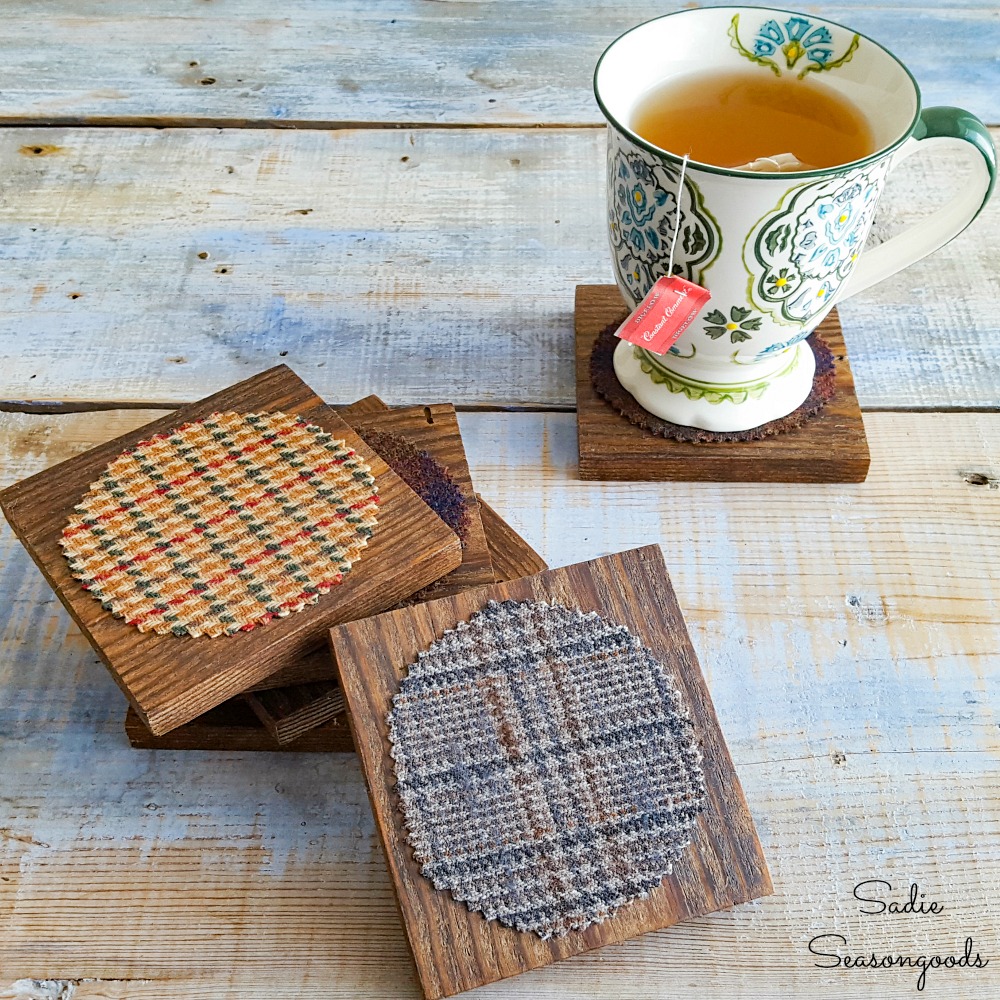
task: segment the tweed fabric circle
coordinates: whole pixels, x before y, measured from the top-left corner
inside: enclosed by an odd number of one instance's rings
[[[470,524],[470,517],[466,498],[446,467],[425,450],[419,450],[406,438],[393,433],[367,427],[359,427],[356,431],[365,441],[407,485],[429,507],[457,534],[464,547]]]
[[[376,526],[377,490],[370,468],[346,443],[291,414],[219,412],[143,441],[111,462],[77,507],[60,540],[73,574],[106,609],[142,631],[197,637],[231,635],[303,609],[340,582],[364,549]]]
[[[690,443],[733,442],[759,440],[794,430],[820,414],[835,394],[835,368],[833,354],[820,335],[814,332],[807,340],[816,357],[816,367],[811,392],[799,407],[788,415],[747,430],[718,432],[672,423],[651,413],[641,406],[619,381],[614,371],[613,354],[620,340],[614,335],[620,323],[610,325],[599,334],[592,349],[590,361],[590,376],[595,392],[628,421],[656,436]]]
[[[403,680],[387,720],[401,806],[416,861],[429,881],[488,918],[547,939],[600,922],[659,885],[690,841],[692,827],[707,793],[691,721],[665,667],[625,628],[593,614],[543,602],[492,602],[423,651]]]

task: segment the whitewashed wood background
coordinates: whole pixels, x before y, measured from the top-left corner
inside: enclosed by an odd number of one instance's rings
[[[7,2],[0,15],[0,480],[4,485],[159,415],[143,407],[171,407],[285,360],[334,403],[375,391],[391,402],[457,401],[477,487],[554,566],[657,540],[663,548],[775,878],[775,896],[477,992],[481,997],[680,998],[903,998],[916,994],[916,971],[821,971],[806,948],[814,934],[843,933],[852,953],[961,953],[966,935],[992,964],[981,971],[931,970],[923,996],[991,1000],[1000,994],[1000,354],[1000,202],[948,248],[841,309],[874,458],[868,483],[852,486],[582,484],[576,471],[571,351],[573,285],[611,280],[601,228],[603,136],[588,85],[595,56],[619,30],[671,7],[660,4],[345,2],[182,0],[166,7],[136,0],[60,0],[44,6]],[[0,531],[0,998],[103,998],[395,998],[419,996],[358,767],[352,756],[134,752],[124,742],[123,699],[5,525]],[[998,125],[1000,19],[992,3],[852,3],[822,9],[887,42],[915,70],[929,103],[961,103]],[[886,209],[895,230],[961,183],[952,158],[909,160]],[[939,917],[862,917],[850,890],[869,877],[891,880],[902,900],[912,880],[946,908]]]

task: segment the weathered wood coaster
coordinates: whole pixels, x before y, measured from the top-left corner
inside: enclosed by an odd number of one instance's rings
[[[836,359],[835,395],[822,412],[794,430],[755,441],[690,443],[663,438],[630,423],[595,393],[590,376],[590,355],[597,337],[610,323],[623,320],[628,312],[615,285],[579,285],[576,290],[575,314],[577,414],[580,479],[588,480],[759,482],[786,482],[809,483],[865,481],[870,462],[869,449],[841,329],[835,309],[817,329]]]
[[[536,574],[548,569],[547,563],[480,495],[476,494],[495,576],[497,583],[507,582]]]
[[[154,737],[131,710],[125,725],[133,746],[145,748],[224,750],[254,750],[353,751],[339,687],[334,678],[333,662],[328,648],[324,647],[262,681],[245,697],[248,704],[254,696],[253,713],[244,709],[242,698],[232,699],[203,716],[161,737]],[[518,579],[547,569],[546,561],[477,493],[485,535],[498,582]],[[320,709],[339,703],[340,707],[327,714],[337,725],[326,722],[311,730],[302,731],[299,713],[311,713],[313,702],[308,702],[306,707],[288,705],[289,694],[310,683],[319,683],[327,697]],[[288,732],[300,732],[288,742],[279,742],[279,731],[287,737]],[[259,718],[261,711],[268,712],[268,730]]]
[[[344,711],[344,700],[338,684],[334,681],[319,681],[247,694],[246,702],[268,732],[281,744],[292,742],[304,733],[320,726]]]
[[[355,427],[382,456],[432,507],[451,516],[449,527],[460,532],[463,549],[461,566],[407,600],[427,600],[495,582],[495,576],[477,497],[474,490],[454,407],[450,403],[392,409],[374,394],[339,410],[337,415]],[[308,684],[247,694],[247,702],[269,731],[283,743],[322,723],[343,710],[340,693],[334,682]],[[418,452],[426,452],[438,466],[423,469],[425,462]]]
[[[352,729],[411,949],[425,996],[432,1000],[496,981],[583,952],[771,893],[772,888],[762,850],[658,547],[650,546],[334,627],[330,633]],[[692,842],[669,876],[644,899],[627,904],[604,922],[548,940],[485,920],[423,878],[407,838],[395,786],[396,781],[385,720],[405,671],[430,644],[491,601],[511,600],[548,601],[599,614],[629,629],[666,667],[689,708],[702,752],[708,801],[695,826]]]
[[[14,485],[0,494],[0,505],[22,543],[153,733],[161,734],[196,717],[286,666],[292,666],[323,641],[329,625],[386,609],[454,569],[462,559],[459,539],[314,392],[288,368],[281,365]],[[220,410],[243,412],[282,411],[310,421],[351,446],[372,470],[379,492],[378,526],[361,558],[344,580],[315,604],[247,632],[209,639],[142,632],[111,614],[75,580],[59,546],[61,534],[75,506],[114,458],[139,442]]]
[[[196,719],[159,736],[152,734],[131,706],[125,718],[125,731],[131,746],[136,749],[189,750],[251,752],[335,752],[354,753],[354,747],[346,716],[342,714],[288,742],[280,743],[271,735],[242,699],[237,698],[225,702]]]

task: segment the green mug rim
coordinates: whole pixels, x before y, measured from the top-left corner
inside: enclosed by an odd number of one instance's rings
[[[865,157],[835,167],[793,172],[768,172],[744,171],[722,167],[687,158],[687,168],[731,177],[766,180],[828,177],[848,172],[877,161],[892,153],[913,135],[922,112],[922,96],[918,83],[910,70],[896,55],[879,42],[853,28],[824,17],[781,8],[728,5],[716,7],[701,7],[675,11],[649,19],[628,29],[608,44],[597,61],[593,76],[593,88],[596,101],[607,122],[636,145],[650,153],[678,164],[684,163],[685,158],[650,143],[623,124],[609,111],[602,98],[598,86],[598,77],[603,61],[613,47],[626,36],[655,22],[677,16],[715,11],[761,11],[809,18],[853,33],[866,40],[884,53],[900,67],[909,79],[914,89],[916,104],[914,115],[909,125],[897,139]]]

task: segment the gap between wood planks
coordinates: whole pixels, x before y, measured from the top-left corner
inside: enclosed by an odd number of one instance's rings
[[[45,116],[38,118],[18,116],[8,117],[0,115],[0,128],[43,128],[54,127],[186,129],[209,128],[233,130],[299,130],[322,131],[357,130],[499,130],[518,131],[529,130],[602,129],[606,127],[606,122],[585,121],[576,123],[516,122],[411,122],[291,119],[243,119],[206,117],[138,116]]]

